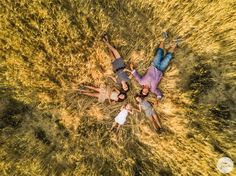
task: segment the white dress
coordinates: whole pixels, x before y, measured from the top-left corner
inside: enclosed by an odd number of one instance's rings
[[[125,122],[128,115],[128,110],[126,109],[122,109],[124,110],[121,110],[119,114],[116,116],[115,121],[116,122],[121,125],[123,125]]]

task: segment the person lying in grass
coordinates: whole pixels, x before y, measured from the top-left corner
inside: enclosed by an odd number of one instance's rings
[[[138,112],[142,112],[142,110],[144,111],[146,116],[151,120],[152,124],[156,131],[157,130],[162,129],[162,127],[161,122],[154,109],[151,103],[150,103],[142,98],[141,96],[137,95],[135,97],[136,102],[137,100],[138,105],[138,109],[134,109],[138,111]]]
[[[155,94],[157,98],[157,99],[161,99],[163,96],[161,92],[157,87],[163,75],[163,73],[167,68],[170,62],[173,57],[173,54],[177,46],[178,42],[178,41],[172,43],[171,46],[166,55],[164,55],[164,42],[167,37],[167,33],[163,33],[163,39],[160,43],[159,47],[157,50],[156,56],[155,56],[151,66],[149,68],[145,75],[142,78],[139,74],[134,68],[133,64],[130,64],[131,72],[132,74],[138,82],[142,87],[140,94],[144,97],[148,96],[149,92],[151,92]]]
[[[110,130],[111,131],[116,128],[116,134],[118,134],[121,126],[124,125],[124,124],[126,121],[128,114],[129,113],[133,114],[133,112],[131,104],[127,104],[123,106],[122,106],[119,113],[115,118],[115,121],[112,126]]]
[[[128,92],[129,90],[129,85],[128,83],[130,79],[129,75],[127,73],[128,70],[124,67],[126,67],[124,61],[124,60],[121,56],[119,52],[109,43],[108,37],[106,34],[103,38],[104,43],[105,43],[109,50],[111,54],[113,60],[112,63],[112,67],[113,71],[116,75],[116,77],[110,76],[108,77],[112,78],[113,81],[120,85],[121,85],[121,87],[124,92]]]
[[[79,89],[79,93],[85,95],[98,98],[98,102],[102,103],[106,101],[104,100],[108,100],[111,104],[111,101],[120,102],[124,101],[127,97],[126,93],[123,93],[121,92],[117,89],[116,88],[112,89],[108,87],[104,86],[99,87],[89,86],[83,86],[86,87],[88,90]]]

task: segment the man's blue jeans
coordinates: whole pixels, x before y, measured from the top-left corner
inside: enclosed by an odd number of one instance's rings
[[[173,57],[173,54],[169,52],[164,56],[164,50],[162,48],[158,48],[157,52],[155,58],[154,56],[153,64],[157,69],[163,72],[165,71],[169,64],[169,63]]]

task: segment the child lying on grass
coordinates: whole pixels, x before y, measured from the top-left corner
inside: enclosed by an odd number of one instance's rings
[[[144,111],[146,116],[151,120],[152,124],[156,131],[157,130],[162,129],[162,126],[160,120],[155,111],[153,107],[150,103],[139,96],[137,96],[139,95],[135,96],[135,100],[137,101],[138,105],[138,109],[134,109],[137,110],[139,112]]]
[[[121,110],[119,114],[115,117],[115,121],[112,126],[111,128],[111,132],[117,125],[116,132],[118,135],[121,126],[124,125],[124,124],[126,121],[128,114],[129,113],[133,114],[133,112],[131,104],[127,104],[124,106],[122,106],[120,110]]]

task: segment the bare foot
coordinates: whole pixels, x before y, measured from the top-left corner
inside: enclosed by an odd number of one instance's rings
[[[162,40],[164,41],[168,38],[168,34],[165,30],[165,32],[162,32]]]
[[[106,43],[108,43],[109,42],[107,34],[106,33],[103,37],[103,41]]]
[[[172,48],[176,48],[177,46],[177,42],[176,41],[172,41],[170,44],[171,49]]]
[[[134,69],[134,66],[131,62],[130,67],[131,71],[135,70]]]

